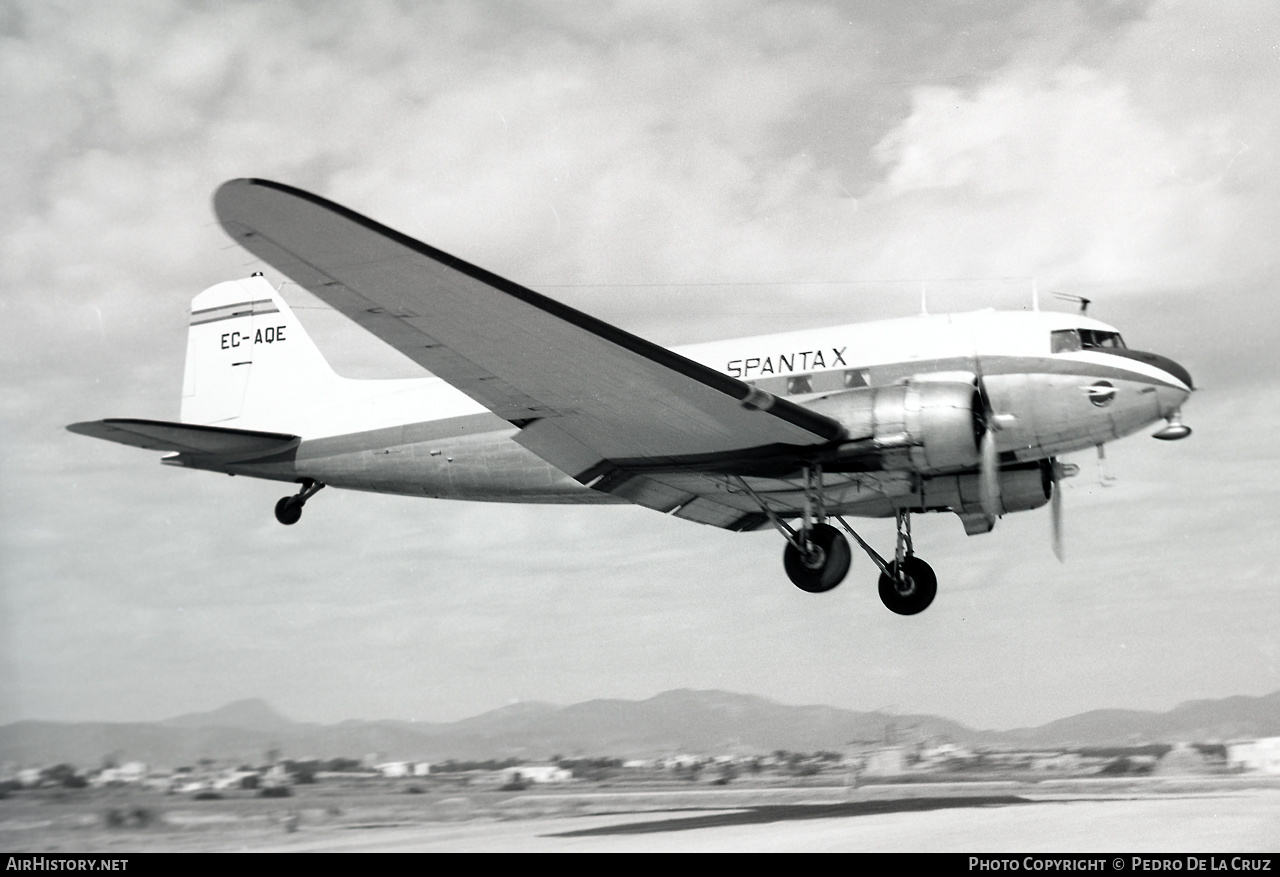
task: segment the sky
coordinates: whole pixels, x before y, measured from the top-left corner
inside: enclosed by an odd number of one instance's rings
[[[942,715],[978,728],[1023,728],[1099,707],[1166,710],[1184,701],[1280,690],[1280,546],[1274,480],[1280,469],[1280,383],[1275,366],[1280,268],[1280,7],[1268,0],[1217,2],[499,2],[0,2],[0,307],[5,343],[0,349],[0,719],[150,721],[260,696],[294,720],[456,720],[515,702],[643,699],[673,688],[737,690],[787,703]],[[929,310],[1028,306],[1033,280],[1045,307],[1073,308],[1052,292],[1089,296],[1092,315],[1120,328],[1129,344],[1186,365],[1200,389],[1183,410],[1192,438],[1168,444],[1139,433],[1107,447],[1107,487],[1091,451],[1064,490],[1067,563],[1053,559],[1048,509],[1006,516],[991,534],[968,538],[953,514],[915,517],[916,550],[937,570],[940,596],[925,614],[898,618],[878,603],[875,567],[858,551],[846,583],[825,595],[803,594],[785,579],[777,533],[732,534],[633,507],[553,507],[449,502],[325,490],[290,529],[273,520],[279,484],[161,467],[156,454],[66,433],[65,424],[104,417],[178,418],[189,299],[207,286],[264,269],[219,230],[209,200],[220,182],[245,175],[276,180],[314,192],[663,345],[914,314],[926,287]],[[351,334],[294,288],[284,288],[338,370],[354,377],[405,376],[406,362]],[[892,522],[867,521],[861,532],[882,549],[892,545]]]

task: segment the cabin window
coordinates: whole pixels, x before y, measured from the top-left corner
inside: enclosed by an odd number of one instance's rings
[[[869,386],[869,374],[867,370],[853,369],[843,371],[843,388],[849,389]]]
[[[812,383],[810,375],[800,375],[787,378],[787,395],[794,395],[808,393],[812,392]]]

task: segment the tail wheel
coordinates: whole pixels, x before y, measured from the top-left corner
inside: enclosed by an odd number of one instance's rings
[[[893,612],[902,615],[913,615],[924,611],[935,598],[937,590],[936,575],[927,563],[913,555],[906,555],[900,567],[896,560],[889,563],[889,572],[879,577],[879,594],[883,604]]]
[[[784,567],[791,581],[802,590],[812,593],[821,593],[831,590],[841,583],[850,568],[851,555],[848,543],[840,532],[828,524],[816,524],[810,529],[808,537],[809,551],[805,552],[789,542],[784,552]]]
[[[303,507],[308,499],[324,488],[326,484],[309,477],[298,479],[302,486],[298,494],[281,498],[275,506],[275,515],[280,524],[289,525],[297,523],[301,516]]]

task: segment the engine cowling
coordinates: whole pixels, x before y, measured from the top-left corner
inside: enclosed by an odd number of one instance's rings
[[[974,383],[957,381],[934,381],[913,379],[893,386],[851,389],[809,402],[807,406],[838,421],[846,429],[850,454],[866,454],[868,450],[905,455],[903,462],[912,470],[925,474],[976,467],[980,460],[980,443],[983,430],[982,405]]]
[[[961,515],[985,515],[981,499],[980,475],[967,473],[956,475],[934,476],[922,480],[920,494],[921,506],[928,511],[953,511]],[[1053,487],[1045,464],[1024,464],[1022,468],[1002,470],[999,474],[1000,488],[998,494],[999,514],[1030,510],[1044,506],[1051,497]]]

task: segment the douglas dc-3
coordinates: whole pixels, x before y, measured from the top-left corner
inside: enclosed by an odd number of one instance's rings
[[[274,507],[279,522],[293,525],[316,492],[327,486],[415,496],[534,503],[633,503],[684,519],[736,531],[776,528],[785,539],[784,566],[791,581],[805,592],[825,592],[839,585],[851,564],[847,531],[880,570],[879,595],[889,609],[904,616],[924,611],[936,595],[936,576],[914,552],[909,521],[912,513],[954,511],[969,535],[990,532],[999,516],[1051,504],[1055,549],[1059,542],[1060,479],[1076,472],[1057,456],[1098,446],[1165,419],[1156,439],[1183,439],[1180,407],[1194,389],[1189,371],[1166,357],[1127,349],[1117,329],[1082,314],[1033,310],[922,316],[665,349],[309,193],[265,180],[241,179],[222,184],[214,199],[217,218],[232,239],[431,374],[413,379],[355,380],[336,375],[278,292],[261,274],[212,286],[192,300],[180,422],[114,418],[73,424],[70,431],[168,453],[163,463],[300,484]],[[850,527],[844,516],[897,518],[896,550],[883,558]]]

